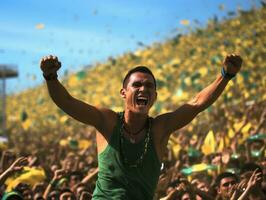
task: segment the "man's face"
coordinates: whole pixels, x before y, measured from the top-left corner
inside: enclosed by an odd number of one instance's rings
[[[229,197],[229,192],[231,187],[235,184],[236,184],[236,181],[234,177],[226,177],[222,179],[219,186],[218,190],[218,194],[222,195],[224,197]]]
[[[72,187],[78,183],[78,181],[79,183],[81,178],[77,175],[71,175],[70,178],[69,183],[70,187]]]
[[[207,192],[209,191],[208,185],[204,182],[200,182],[197,186],[198,189],[202,191]]]
[[[138,72],[134,72],[136,73],[131,74],[127,82],[127,85],[120,91],[121,95],[125,100],[126,105],[126,109],[127,109],[135,113],[138,113],[147,114],[154,103],[157,97],[157,95],[154,81],[151,75],[146,73]]]
[[[59,199],[59,195],[60,196],[58,191],[53,191],[49,194],[49,198],[52,200],[56,200]]]

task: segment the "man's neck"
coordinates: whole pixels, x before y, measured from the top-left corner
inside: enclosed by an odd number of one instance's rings
[[[148,114],[139,113],[135,113],[128,110],[125,110],[124,117],[124,122],[126,127],[133,132],[137,131],[138,130],[142,127],[145,126],[146,121],[147,123]]]

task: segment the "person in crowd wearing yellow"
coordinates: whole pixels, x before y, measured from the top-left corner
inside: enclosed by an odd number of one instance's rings
[[[138,66],[130,70],[124,78],[120,94],[124,101],[124,111],[120,113],[115,112],[107,108],[101,108],[81,101],[70,95],[64,87],[58,80],[57,72],[62,65],[56,56],[46,56],[41,59],[40,66],[47,84],[48,89],[50,96],[57,106],[73,118],[81,122],[96,128],[98,133],[96,137],[98,152],[98,164],[99,168],[98,177],[93,195],[93,200],[103,199],[128,200],[148,200],[153,198],[160,172],[161,163],[163,155],[167,148],[167,144],[171,133],[183,127],[189,123],[201,112],[210,106],[221,94],[228,83],[240,70],[242,63],[242,59],[239,55],[231,54],[224,58],[221,72],[213,82],[201,91],[192,99],[171,112],[161,114],[153,118],[149,116],[149,111],[153,105],[157,98],[156,85],[156,80],[152,72],[146,66]]]

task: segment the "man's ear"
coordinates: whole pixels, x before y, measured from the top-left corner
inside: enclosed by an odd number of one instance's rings
[[[220,188],[218,187],[220,186],[216,186],[216,190],[219,195],[221,192]]]
[[[125,98],[126,97],[125,90],[123,87],[120,91],[120,94],[122,98]]]

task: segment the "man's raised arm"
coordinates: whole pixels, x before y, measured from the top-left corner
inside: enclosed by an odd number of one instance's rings
[[[86,124],[94,126],[94,127],[103,134],[106,130],[105,123],[108,113],[110,113],[113,111],[106,109],[100,109],[79,100],[71,96],[61,83],[57,79],[57,72],[61,66],[61,64],[56,56],[50,56],[42,57],[40,64],[41,70],[43,71],[43,75],[46,81],[49,93],[52,99],[56,105],[69,115],[79,121]]]
[[[194,119],[196,115],[204,110],[214,103],[221,94],[225,88],[230,79],[234,77],[239,71],[241,67],[242,63],[242,58],[238,55],[233,54],[226,56],[223,62],[223,67],[219,76],[209,85],[197,94],[192,100],[185,104],[181,106],[173,112],[167,113],[161,116],[160,117],[164,123],[164,127],[168,128],[167,131],[169,134],[182,127],[186,125]]]

